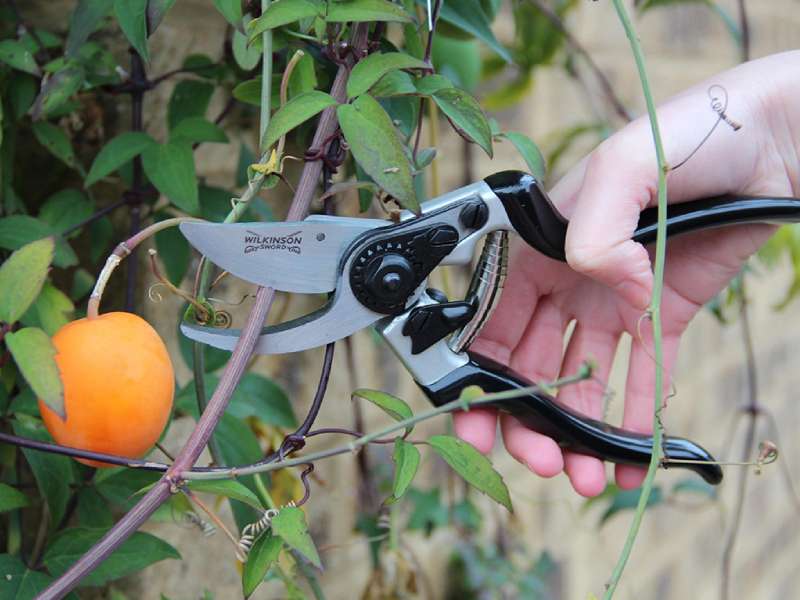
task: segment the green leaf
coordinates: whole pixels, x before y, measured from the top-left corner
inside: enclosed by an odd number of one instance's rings
[[[609,485],[605,491],[601,495],[591,499],[586,503],[587,508],[594,501],[610,500],[610,504],[606,509],[600,519],[600,524],[603,524],[616,514],[623,511],[636,509],[641,495],[641,488],[627,490],[623,490],[614,485]],[[647,506],[648,508],[662,503],[664,499],[663,490],[658,486],[654,486],[648,499]]]
[[[34,122],[32,127],[34,135],[41,145],[45,147],[52,154],[70,167],[80,169],[73,149],[70,140],[61,128],[45,121]]]
[[[687,493],[696,494],[704,497],[708,499],[716,499],[718,496],[718,488],[695,477],[692,477],[676,482],[672,489],[672,494]]]
[[[325,19],[328,22],[370,22],[374,21],[391,22],[401,22],[408,23],[414,20],[412,16],[401,7],[387,0],[344,0],[329,3],[327,15]]]
[[[146,63],[149,59],[147,40],[148,35],[147,24],[147,14],[148,0],[114,0],[114,7],[119,25],[131,45],[139,54]]]
[[[136,572],[150,565],[165,559],[181,559],[180,554],[168,543],[150,534],[142,532],[135,532],[81,582],[81,585],[98,586]],[[77,560],[87,552],[107,532],[103,529],[71,528],[59,533],[48,548],[43,558],[44,564],[55,577],[62,575]]]
[[[427,95],[431,95],[442,89],[452,88],[453,86],[452,82],[447,78],[441,75],[433,74],[416,80],[414,81],[417,90],[420,94]]]
[[[71,485],[74,481],[73,460],[65,456],[41,452],[33,450],[23,449],[23,453],[32,471],[42,498],[48,504],[51,529],[60,523],[65,513],[67,505],[72,494]],[[53,442],[40,420],[18,414],[12,424],[15,435],[40,441]]]
[[[188,485],[192,491],[212,494],[238,500],[258,510],[263,510],[263,506],[256,495],[249,489],[239,482],[231,480],[189,480]]]
[[[79,0],[77,6],[73,12],[70,21],[69,31],[66,42],[65,53],[66,57],[72,57],[76,55],[81,47],[88,38],[97,28],[102,20],[111,10],[115,0]]]
[[[300,508],[288,506],[280,509],[278,513],[272,520],[271,524],[272,532],[281,538],[288,546],[297,551],[317,567],[321,569],[321,562],[313,540],[309,534],[304,512]]]
[[[0,483],[0,512],[4,512],[18,509],[29,505],[30,504],[27,496],[18,490],[4,483]]]
[[[403,71],[391,71],[385,75],[376,83],[370,88],[370,94],[374,97],[379,98],[383,98],[404,95],[414,95],[418,93],[416,86],[414,84],[414,79],[407,73]]]
[[[18,41],[9,39],[0,41],[0,61],[4,62],[13,68],[34,75],[38,76],[40,72],[31,51]]]
[[[202,117],[189,117],[180,121],[170,133],[170,140],[182,140],[190,142],[197,142],[226,143],[229,141],[224,131],[217,125],[209,121]]]
[[[48,198],[39,210],[38,218],[50,226],[54,232],[60,235],[71,228],[83,222],[92,215],[93,204],[81,191],[70,188],[66,188],[57,192]],[[79,231],[75,231],[72,235],[78,235]]]
[[[3,600],[32,600],[52,582],[53,578],[43,573],[29,569],[18,557],[7,554],[0,554],[0,578],[2,578],[0,585]],[[74,592],[66,595],[65,600],[78,600]]]
[[[478,0],[460,0],[456,6],[451,2],[443,2],[440,11],[440,18],[445,21],[478,38],[507,62],[512,62],[512,58],[508,50],[500,44],[492,32],[488,18]]]
[[[188,270],[191,257],[191,249],[186,239],[175,226],[156,233],[155,239],[158,256],[164,266],[167,278],[175,285],[180,285]],[[160,221],[170,217],[167,213],[160,212],[155,215],[156,220]]]
[[[74,66],[69,66],[58,71],[44,81],[31,110],[31,114],[34,120],[54,113],[65,104],[67,100],[81,88],[85,78],[85,73],[82,67]]]
[[[9,78],[9,84],[4,93],[5,98],[9,101],[10,113],[6,117],[12,116],[14,120],[18,120],[22,118],[31,106],[37,94],[37,90],[38,86],[35,78],[27,74],[19,72],[13,72]]]
[[[420,209],[413,183],[411,164],[396,133],[390,117],[377,101],[369,95],[361,95],[351,104],[340,105],[337,109],[337,115],[345,138],[355,159],[367,174],[384,190],[396,199],[404,207],[416,212]]]
[[[441,502],[440,489],[436,487],[427,491],[423,491],[412,487],[408,492],[408,498],[413,505],[413,509],[409,518],[407,526],[408,530],[423,530],[429,535],[434,529],[447,525],[449,521],[449,508]]]
[[[248,373],[241,380],[231,398],[227,413],[240,419],[255,417],[265,424],[288,428],[293,428],[297,426],[297,420],[288,397],[281,387],[273,381],[255,373]],[[196,404],[196,394],[194,382],[190,381],[178,394],[175,403],[179,408]],[[214,392],[220,379],[213,375],[206,374],[205,378],[206,394],[210,397]]]
[[[96,280],[94,276],[85,269],[79,268],[73,272],[73,279],[70,291],[70,296],[73,301],[78,301],[84,298],[92,289]]]
[[[295,97],[278,109],[272,117],[267,127],[263,142],[263,148],[267,149],[277,142],[279,138],[309,119],[321,112],[326,108],[337,104],[336,100],[327,93],[319,91],[311,91]]]
[[[319,16],[322,12],[321,6],[310,0],[278,0],[271,3],[265,12],[258,18],[250,22],[247,27],[248,38],[251,42],[265,31],[303,19]]]
[[[14,215],[0,219],[0,247],[9,250],[17,250],[29,242],[52,236],[55,232],[48,224],[27,215]],[[65,240],[57,238],[53,263],[57,267],[67,267],[77,265],[78,259],[74,252]]]
[[[196,214],[199,209],[198,189],[195,172],[194,159],[191,144],[180,141],[170,141],[165,144],[154,144],[145,149],[142,155],[142,162],[145,173],[156,188],[163,194],[169,198],[171,202],[189,214]]]
[[[31,308],[21,319],[23,324],[28,327],[39,327],[48,335],[53,335],[65,325],[71,321],[76,308],[66,294],[50,283],[45,283],[39,295]]]
[[[124,510],[129,510],[138,500],[136,493],[143,488],[153,484],[159,479],[161,474],[156,472],[119,467],[117,468],[106,468],[97,470],[93,479],[94,487],[99,494],[111,504]]]
[[[71,300],[62,292],[50,283],[45,283],[31,310],[22,319],[23,323],[28,326],[40,327],[50,336],[54,335],[59,329],[72,320],[75,308]]]
[[[233,32],[232,49],[235,61],[240,68],[245,71],[250,71],[258,65],[262,57],[262,53],[259,48],[254,45],[248,47],[248,41],[246,36],[237,30]]]
[[[162,21],[165,15],[174,4],[176,0],[149,0],[147,8],[147,14],[148,30],[151,36],[154,33]]]
[[[261,85],[262,77],[258,75],[257,77],[237,84],[232,91],[232,95],[241,102],[259,107],[261,103]]]
[[[394,498],[398,499],[403,496],[411,484],[417,471],[420,461],[420,453],[416,446],[400,438],[396,438],[394,446],[393,459],[395,466],[395,471],[392,489]]]
[[[236,29],[240,29],[242,25],[242,13],[241,0],[214,0],[214,5],[216,8],[229,23]]]
[[[177,83],[170,97],[167,109],[167,119],[170,131],[183,120],[190,117],[204,117],[208,107],[215,88],[213,84],[207,82],[194,80],[182,80]]]
[[[347,93],[348,97],[358,96],[366,92],[387,73],[402,69],[427,69],[427,64],[423,61],[401,52],[392,52],[390,53],[376,53],[369,55],[354,66],[347,82]]]
[[[316,74],[314,57],[310,54],[306,52],[297,62],[289,80],[288,90],[290,99],[307,92],[314,90],[317,86],[318,82]]]
[[[522,133],[514,132],[506,132],[499,137],[510,140],[528,166],[529,171],[537,180],[542,181],[545,174],[545,166],[544,159],[537,145],[528,137]]]
[[[466,139],[476,143],[491,157],[493,157],[491,129],[485,114],[476,99],[466,92],[457,88],[444,88],[435,92],[431,97],[450,120],[459,134]]]
[[[467,482],[496,501],[512,512],[512,505],[508,490],[501,476],[493,467],[490,461],[469,443],[454,437],[445,435],[435,435],[428,440],[429,445]]]
[[[481,78],[481,67],[482,63],[477,42],[473,40],[463,41],[437,35],[434,39],[432,55],[432,59],[436,72],[446,77],[455,83],[457,87],[472,92],[476,89]]]
[[[405,401],[392,395],[381,391],[365,389],[356,389],[351,396],[364,399],[374,404],[380,408],[390,416],[397,421],[402,421],[413,417],[413,413],[411,409]],[[413,425],[406,428],[406,432],[410,433],[413,428]]]
[[[90,186],[109,174],[117,170],[148,148],[156,144],[155,140],[146,133],[132,131],[123,133],[115,137],[105,144],[95,158],[84,183],[85,188]]]
[[[242,574],[243,595],[248,598],[262,582],[272,564],[276,561],[283,546],[283,542],[281,538],[273,535],[271,532],[267,532],[256,540],[248,555]]]
[[[93,486],[88,486],[81,489],[78,493],[77,514],[80,525],[84,527],[112,527],[114,520],[110,507],[106,501]]]
[[[28,309],[39,294],[47,275],[54,253],[54,240],[50,238],[45,238],[27,244],[12,254],[0,267],[0,321],[10,324],[16,322]]]
[[[56,350],[47,334],[39,328],[27,327],[16,332],[7,334],[5,338],[6,344],[23,376],[36,394],[40,398],[53,410],[65,419],[63,389],[58,368],[55,360]]]

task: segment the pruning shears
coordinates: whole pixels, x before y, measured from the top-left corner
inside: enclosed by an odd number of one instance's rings
[[[423,203],[419,215],[404,210],[397,221],[314,215],[297,222],[266,222],[227,224],[185,222],[180,229],[189,242],[215,264],[236,276],[259,285],[293,293],[330,294],[327,303],[314,313],[263,329],[255,351],[264,354],[296,352],[338,341],[370,325],[388,344],[433,404],[438,405],[457,399],[464,388],[475,384],[488,393],[527,388],[533,384],[508,369],[469,350],[500,296],[506,271],[509,232],[515,232],[529,245],[554,260],[565,261],[564,246],[567,224],[534,176],[519,171],[504,171]],[[496,401],[493,406],[518,418],[528,427],[555,439],[566,449],[616,463],[647,465],[653,450],[653,437],[612,426],[582,415],[545,393],[526,393],[518,397]],[[667,220],[667,236],[708,228],[750,222],[783,222],[800,220],[799,199],[725,196],[670,205]],[[722,471],[711,455],[699,445],[684,438],[666,437],[663,442],[664,465],[691,469],[712,485],[722,481]],[[426,283],[436,266],[470,264],[478,241],[486,239],[465,299],[452,301]],[[217,348],[233,350],[240,331],[184,322],[180,328],[186,337]],[[657,224],[656,208],[643,211],[632,239],[644,244],[655,241]]]

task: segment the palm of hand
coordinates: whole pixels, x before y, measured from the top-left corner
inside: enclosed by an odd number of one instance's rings
[[[533,381],[551,381],[559,376],[574,374],[585,360],[591,359],[596,366],[592,380],[565,387],[559,393],[559,400],[590,417],[602,418],[604,388],[619,340],[623,333],[631,334],[632,343],[625,394],[624,428],[641,432],[651,432],[655,368],[653,363],[650,328],[642,310],[629,304],[615,291],[573,270],[567,265],[547,258],[525,246],[515,249],[509,270],[509,277],[498,309],[473,349],[510,367]],[[774,228],[764,225],[751,225],[693,234],[669,241],[661,309],[666,382],[675,359],[681,334],[697,311],[737,274],[745,260],[767,239]],[[505,445],[510,454],[539,475],[551,477],[565,470],[577,492],[589,496],[599,494],[607,483],[603,463],[594,458],[562,451],[553,440],[525,428],[514,419],[504,415],[501,422]],[[456,417],[456,431],[483,451],[488,451],[494,443],[495,415],[489,410],[474,410]],[[616,468],[617,483],[623,488],[639,486],[644,470],[619,464]],[[576,325],[566,348],[562,353],[565,329],[572,320]]]

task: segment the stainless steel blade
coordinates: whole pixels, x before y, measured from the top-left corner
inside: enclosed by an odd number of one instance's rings
[[[387,221],[371,219],[314,216],[300,222],[268,222],[228,224],[189,222],[181,224],[180,229],[189,242],[211,261],[239,278],[282,291],[302,293],[328,293],[336,288],[340,262],[344,251],[354,239],[366,231],[388,225]]]

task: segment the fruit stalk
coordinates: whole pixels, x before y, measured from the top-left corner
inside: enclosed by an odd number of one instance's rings
[[[205,412],[201,416],[191,436],[164,477],[85,554],[40,594],[40,600],[58,600],[76,587],[81,580],[93,570],[144,523],[155,510],[169,498],[170,494],[177,493],[182,483],[181,473],[192,467],[205,446],[222,416],[232,394],[246,368],[265,320],[275,296],[275,290],[268,288],[259,288],[254,305],[236,346]],[[308,212],[315,188],[322,172],[322,161],[305,162],[305,164],[286,220],[301,220]],[[327,108],[322,114],[312,143],[314,147],[321,147],[334,133],[337,125],[336,114],[332,108]],[[346,101],[345,87],[351,64],[340,64],[330,94],[340,102]],[[365,51],[368,34],[368,24],[360,24],[355,27],[352,43],[358,57]]]
[[[183,222],[200,221],[201,219],[186,217],[177,217],[157,222],[140,231],[128,239],[118,244],[107,259],[105,264],[97,279],[87,305],[87,318],[92,319],[98,316],[100,302],[107,283],[114,271],[121,261],[131,254],[134,249],[142,242],[162,230],[178,225]]]

